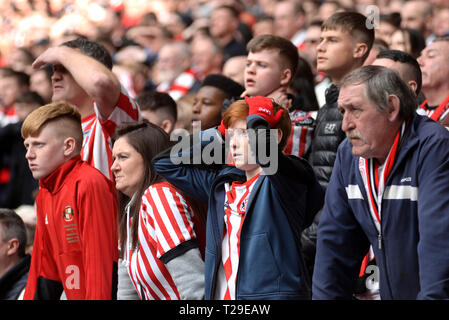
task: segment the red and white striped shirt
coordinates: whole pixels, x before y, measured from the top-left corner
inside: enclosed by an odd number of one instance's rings
[[[81,154],[82,159],[99,170],[109,179],[113,180],[113,176],[110,169],[112,165],[112,145],[111,138],[115,132],[117,126],[124,122],[130,122],[140,120],[140,110],[137,104],[133,99],[129,97],[123,86],[121,86],[121,91],[118,104],[107,120],[102,120],[95,101],[94,106],[95,113],[82,119],[83,143]]]
[[[129,252],[129,267],[128,271],[131,279],[141,299],[152,300],[173,300],[180,299],[180,294],[169,272],[164,264],[160,259],[162,255],[184,242],[196,237],[192,220],[194,213],[191,207],[179,192],[167,182],[162,182],[150,186],[143,195],[139,217],[138,238],[138,248]]]
[[[288,155],[290,154],[299,157],[303,157],[308,151],[311,145],[313,137],[315,126],[315,121],[313,118],[311,113],[303,111],[297,110],[292,111],[294,112],[290,112],[290,116],[292,124],[292,130],[290,136],[284,149],[284,153]]]
[[[217,291],[219,299],[228,300],[235,300],[236,280],[239,262],[240,250],[240,236],[250,194],[257,180],[260,177],[260,173],[244,183],[234,181],[230,187],[229,182],[225,184],[226,195],[224,212],[225,227],[222,244],[222,260],[224,268],[219,269]]]

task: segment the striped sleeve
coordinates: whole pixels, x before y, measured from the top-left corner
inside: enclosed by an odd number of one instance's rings
[[[290,117],[292,122],[292,129],[291,134],[284,149],[284,153],[294,155],[298,157],[304,157],[308,152],[310,148],[313,137],[315,126],[314,121],[310,113],[298,110],[296,110],[290,113]]]
[[[196,238],[192,222],[193,214],[192,208],[188,204],[181,194],[172,186],[165,182],[151,186],[144,195],[142,207],[146,206],[146,213],[148,221],[154,228],[154,238],[156,242],[157,256],[159,258],[169,251],[175,248],[179,245],[185,242]]]
[[[114,110],[111,114],[108,119],[104,120],[101,118],[100,113],[95,102],[94,105],[95,112],[101,123],[101,124],[106,130],[110,137],[115,133],[116,127],[125,122],[131,122],[140,120],[140,110],[135,100],[130,97],[127,93],[125,88],[121,84],[121,90],[118,103]]]
[[[135,101],[127,95],[126,90],[122,87],[118,103],[108,120],[102,120],[96,104],[94,103],[95,114],[90,115],[82,120],[83,136],[83,145],[81,153],[82,159],[99,170],[109,179],[113,179],[110,169],[112,165],[112,147],[111,138],[115,132],[117,126],[124,122],[130,122],[140,120],[141,116],[139,107]]]

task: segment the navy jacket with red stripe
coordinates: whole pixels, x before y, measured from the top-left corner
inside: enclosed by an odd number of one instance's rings
[[[381,231],[379,235],[369,210],[368,199],[359,169],[359,157],[353,156],[351,143],[346,139],[339,148],[318,229],[317,249],[313,279],[313,299],[352,299],[353,280],[356,279],[363,257],[372,244],[378,268],[372,275],[373,280],[379,280],[381,299],[449,299],[449,132],[441,125],[426,117],[417,115],[412,118],[396,156],[395,163],[387,179],[381,207]]]

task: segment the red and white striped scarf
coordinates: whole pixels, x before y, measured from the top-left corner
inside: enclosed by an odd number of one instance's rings
[[[440,121],[446,117],[449,112],[449,94],[446,98],[437,108],[433,109],[429,109],[427,98],[419,107],[417,113],[421,115],[426,115],[430,118],[437,122]]]
[[[197,78],[193,70],[188,69],[175,78],[175,79],[172,83],[167,82],[163,82],[157,87],[157,91],[168,93],[172,98],[176,101],[187,93],[191,89],[195,82],[196,82]]]
[[[403,122],[403,123],[395,138],[394,142],[384,163],[381,167],[375,158],[370,158],[372,159],[359,158],[359,170],[361,174],[368,197],[368,202],[371,214],[380,236],[381,233],[381,204],[386,182],[389,175],[393,167],[398,148],[402,140],[408,122]]]
[[[224,216],[226,228],[223,233],[222,252],[222,259],[224,267],[224,274],[225,278],[220,280],[227,284],[220,286],[226,290],[220,298],[224,300],[235,300],[236,280],[240,254],[240,238],[242,227],[246,212],[249,196],[260,174],[260,173],[244,183],[237,182],[233,182],[230,187],[229,184],[225,184],[226,193],[225,212],[225,216]]]
[[[359,159],[359,168],[368,197],[368,205],[375,225],[378,232],[378,248],[381,249],[382,241],[381,234],[381,204],[386,182],[389,175],[393,167],[399,145],[401,144],[403,136],[408,124],[408,121],[403,123],[395,138],[394,142],[390,150],[386,160],[381,167],[374,158],[368,159],[361,157]],[[374,259],[374,256],[369,253],[363,259],[359,275],[360,277],[365,274],[365,270],[370,260]]]

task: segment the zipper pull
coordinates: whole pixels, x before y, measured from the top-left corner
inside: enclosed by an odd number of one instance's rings
[[[381,250],[382,248],[382,237],[380,233],[378,235],[378,249]]]

